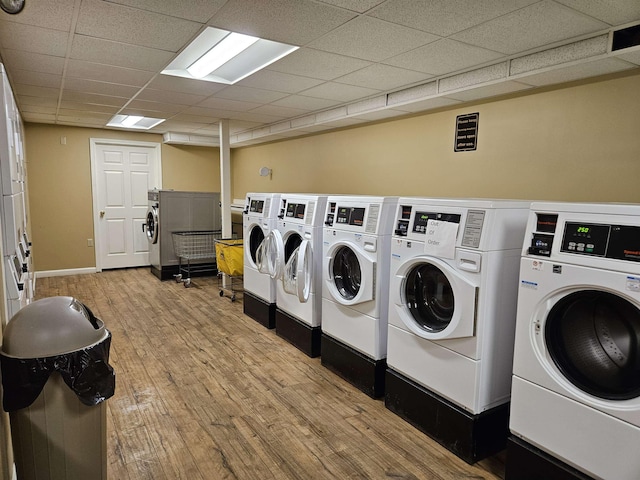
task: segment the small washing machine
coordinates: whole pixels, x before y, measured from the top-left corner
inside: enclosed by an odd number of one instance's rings
[[[265,253],[265,240],[276,226],[280,197],[279,193],[247,193],[243,218],[244,263],[243,272],[244,294],[243,307],[244,313],[269,329],[275,328],[276,292],[276,280],[268,274],[268,258]]]
[[[516,309],[519,260],[530,203],[512,200],[399,198],[391,247],[389,319],[385,406],[434,438],[469,464],[504,449],[508,434],[508,416]]]
[[[506,478],[515,480],[539,478],[634,480],[640,478],[640,352],[640,205],[560,203],[532,203],[521,262],[514,361],[510,427],[511,432],[507,452]]]
[[[221,231],[222,224],[220,202],[220,192],[197,192],[153,189],[148,192],[148,207],[146,220],[142,227],[149,242],[149,259],[152,273],[161,280],[173,279],[175,275],[179,273],[179,262],[174,252],[172,233],[180,231]],[[215,253],[212,259],[201,261],[210,263],[213,271],[215,267]]]
[[[372,397],[381,397],[384,391],[387,345],[388,282],[389,250],[397,197],[355,196],[330,196],[327,201],[323,234],[323,270],[321,363]]]
[[[277,225],[265,240],[266,273],[276,280],[276,293],[277,303],[275,317],[275,329],[277,334],[287,340],[311,357],[320,356],[321,327],[322,248],[323,220],[327,199],[327,195],[299,194],[281,194]]]

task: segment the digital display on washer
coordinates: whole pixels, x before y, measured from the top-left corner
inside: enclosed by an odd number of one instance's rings
[[[460,223],[461,215],[457,214],[440,213],[416,211],[414,218],[413,229],[413,233],[419,233],[424,234],[426,231],[427,222],[430,220],[437,220],[454,223]]]
[[[263,212],[264,204],[264,200],[251,200],[250,204],[250,208],[249,210],[250,212],[261,213]]]
[[[287,206],[286,217],[300,219],[304,219],[305,209],[306,205],[302,203],[298,204],[294,203],[288,203]]]
[[[336,224],[345,224],[357,226],[362,226],[365,212],[365,208],[361,207],[337,207]]]
[[[599,256],[605,256],[607,250],[607,246],[611,229],[611,225],[594,224],[571,222],[566,222],[564,230],[563,240],[561,246],[561,252],[570,253]]]

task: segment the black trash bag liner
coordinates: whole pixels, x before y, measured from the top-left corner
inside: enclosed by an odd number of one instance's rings
[[[56,371],[60,373],[64,381],[76,394],[81,402],[88,406],[94,406],[113,396],[115,389],[115,374],[113,368],[108,364],[111,339],[111,334],[107,330],[107,337],[102,341],[90,347],[69,353],[47,357],[22,359],[7,356],[0,352],[0,363],[2,375],[3,395],[3,407],[5,411],[10,412],[28,407],[35,401],[44,387],[51,374]]]

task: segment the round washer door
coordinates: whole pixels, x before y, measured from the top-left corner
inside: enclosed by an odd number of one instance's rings
[[[277,230],[272,230],[269,234],[263,241],[256,251],[256,262],[258,269],[261,273],[268,274],[271,278],[276,279],[281,277],[284,265],[284,242],[281,233]]]
[[[327,251],[327,258],[328,270],[326,280],[327,287],[334,299],[338,302],[345,305],[354,305],[375,299],[374,280],[376,262],[366,256],[357,246],[347,242],[337,242]]]
[[[152,206],[148,209],[147,213],[145,225],[145,233],[148,240],[151,244],[156,244],[158,241],[159,219],[158,214],[158,209],[156,206]]]
[[[260,225],[256,224],[251,226],[245,238],[245,246],[246,260],[253,268],[257,268],[257,256],[258,250],[265,238],[264,232]]]
[[[310,242],[304,239],[297,248],[291,254],[285,266],[283,276],[283,287],[286,292],[296,296],[300,302],[304,303],[308,301],[311,289],[312,275],[312,251]]]
[[[629,301],[617,295],[607,292],[595,290],[584,290],[567,294],[553,306],[546,317],[544,328],[544,340],[551,358],[564,377],[581,390],[596,397],[611,400],[626,400],[640,396],[640,310]]]
[[[412,332],[421,337],[434,340],[438,339],[470,337],[474,335],[477,287],[448,264],[438,259],[429,257],[416,257],[405,262],[400,266],[391,280],[391,292],[397,313],[407,328]]]

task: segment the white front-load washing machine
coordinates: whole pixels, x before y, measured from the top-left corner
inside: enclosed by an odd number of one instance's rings
[[[387,351],[386,344],[389,285],[388,280],[389,250],[397,197],[357,196],[330,196],[327,201],[323,239],[322,337],[321,346],[321,363],[372,397],[379,397],[383,395]]]
[[[327,199],[327,195],[305,194],[281,194],[279,210],[276,226],[265,240],[265,244],[266,268],[259,268],[276,280],[276,296],[275,329],[277,334],[288,341],[311,357],[320,356],[321,328],[322,249],[323,219]]]
[[[640,205],[560,203],[532,203],[521,263],[514,360],[510,428],[512,433],[507,448],[506,478],[517,480],[539,478],[635,480],[640,478],[640,347]]]
[[[472,463],[503,449],[508,435],[508,408],[516,308],[519,259],[530,203],[522,201],[483,199],[449,199],[399,198],[391,248],[389,320],[385,406],[434,438],[467,462]]]
[[[275,328],[276,292],[276,280],[268,275],[263,274],[259,269],[265,269],[268,258],[264,253],[264,241],[276,225],[280,197],[280,193],[247,193],[245,203],[245,209],[243,213],[243,237],[244,249],[243,282],[244,286],[243,309],[244,313],[269,329]]]

